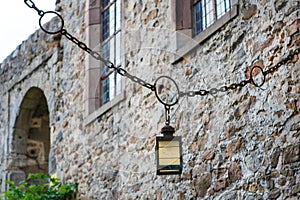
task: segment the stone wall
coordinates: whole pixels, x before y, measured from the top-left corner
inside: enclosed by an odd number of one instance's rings
[[[75,181],[79,183],[78,199],[283,199],[298,199],[300,194],[299,156],[300,148],[299,131],[300,111],[300,63],[297,56],[273,73],[267,76],[266,82],[260,89],[251,85],[232,91],[212,95],[181,98],[178,104],[171,108],[171,125],[176,128],[175,135],[181,135],[183,139],[183,157],[184,165],[183,174],[179,176],[156,176],[155,137],[165,124],[164,106],[158,102],[153,92],[127,79],[123,79],[125,99],[89,124],[85,123],[84,93],[87,89],[86,80],[86,54],[64,37],[52,36],[37,31],[1,64],[0,79],[0,109],[1,157],[0,171],[2,175],[10,170],[7,164],[13,129],[21,102],[28,90],[34,86],[43,90],[48,102],[50,123],[51,145],[50,163],[53,173],[57,173],[64,181]],[[161,75],[171,76],[176,81],[181,91],[208,89],[238,82],[248,77],[252,65],[259,65],[265,69],[274,65],[299,45],[300,36],[299,1],[239,1],[239,15],[224,26],[195,49],[175,62],[177,55],[174,43],[176,32],[172,27],[172,12],[171,1],[142,1],[131,0],[123,2],[124,14],[123,31],[124,51],[123,58],[129,62],[126,70],[152,84]],[[61,12],[65,20],[67,30],[82,41],[86,41],[86,19],[87,1],[62,2],[57,3],[57,10]]]
[[[26,175],[25,171],[37,172],[43,168],[48,170],[48,154],[50,146],[49,133],[49,119],[52,123],[55,117],[55,108],[58,101],[59,91],[57,91],[57,86],[62,79],[58,78],[62,64],[62,53],[60,43],[60,36],[51,37],[40,30],[34,33],[25,41],[16,48],[0,65],[0,82],[1,92],[0,99],[1,103],[0,124],[0,131],[1,135],[0,140],[1,149],[0,158],[0,167],[1,179],[6,180],[8,179],[20,181]],[[34,112],[37,109],[40,114],[34,118]],[[48,116],[41,116],[42,112],[46,113]],[[2,182],[2,189],[5,188],[4,182]],[[43,96],[44,102],[39,100]],[[29,93],[34,88],[35,92]],[[54,18],[53,23],[58,22]],[[52,26],[50,23],[45,26]],[[39,120],[34,123],[34,119]],[[48,133],[48,135],[43,135],[43,133]]]

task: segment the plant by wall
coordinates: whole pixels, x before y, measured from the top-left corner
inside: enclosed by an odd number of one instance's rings
[[[29,174],[25,181],[23,181],[17,185],[12,181],[6,181],[10,188],[5,192],[3,192],[4,199],[11,200],[17,200],[15,199],[22,200],[69,200],[75,197],[78,187],[78,183],[63,183],[57,178],[52,178],[47,175],[43,174]]]

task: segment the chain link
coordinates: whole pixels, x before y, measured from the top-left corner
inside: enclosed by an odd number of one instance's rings
[[[170,113],[170,106],[165,105],[165,120],[166,120],[165,124],[168,125],[170,124],[170,118],[171,120]]]
[[[88,53],[89,54],[94,58],[104,63],[105,66],[115,71],[121,75],[122,76],[124,76],[128,78],[132,81],[141,85],[151,90],[152,91],[156,90],[155,89],[154,85],[152,85],[148,83],[140,78],[136,76],[134,76],[129,73],[124,69],[120,67],[118,68],[111,62],[110,61],[103,58],[100,53],[97,52],[90,49],[86,44],[82,42],[72,35],[65,29],[62,27],[58,32],[62,35],[63,35],[69,40],[75,44],[81,49]],[[36,7],[34,2],[31,0],[24,0],[24,2],[28,7],[33,9],[37,11],[42,18],[45,12],[40,10]],[[40,24],[42,30],[50,34],[56,33],[57,32],[52,32],[47,30]],[[55,13],[60,19],[62,23],[63,25],[64,23],[63,18],[57,13]]]
[[[41,10],[36,7],[34,2],[31,0],[24,0],[24,3],[30,8],[35,9],[33,10],[37,11],[38,15],[41,16],[44,14],[44,11]]]
[[[180,94],[181,97],[187,95],[185,96],[192,97],[193,97],[197,95],[201,96],[205,96],[209,94],[214,95],[220,92],[226,92],[230,90],[235,90],[235,89],[244,87],[249,83],[252,81],[248,80],[244,80],[239,83],[234,83],[228,86],[226,86],[226,85],[219,88],[212,88],[208,90],[203,90],[203,89],[198,91],[194,91],[182,92]]]
[[[152,91],[156,90],[155,89],[155,86],[149,83],[148,83],[145,81],[136,76],[132,75],[129,73],[124,69],[120,67],[118,68],[116,68],[117,73],[128,78],[132,81],[141,85],[142,86],[147,88],[151,90]]]
[[[255,86],[260,88],[265,82],[266,77],[267,75],[272,73],[279,69],[281,66],[285,65],[293,59],[295,55],[299,54],[300,52],[300,48],[296,49],[295,49],[293,53],[289,54],[286,58],[284,58],[275,65],[267,70],[265,72],[261,67],[257,66],[254,66],[251,70],[250,74],[250,78],[246,80],[244,80],[238,83],[234,83],[228,86],[223,86],[219,88],[211,88],[207,90],[190,91],[184,92],[180,92],[180,97],[186,96],[191,97],[193,97],[197,95],[201,96],[205,96],[209,94],[214,95],[220,92],[227,92],[230,90],[235,90],[239,88],[242,88],[249,84],[249,83]],[[254,81],[254,76],[253,72],[255,68],[260,70],[263,77],[263,81],[259,84]]]
[[[264,72],[266,75],[269,74],[273,73],[274,72],[280,68],[281,66],[285,65],[293,59],[295,55],[299,54],[300,50],[300,48],[296,49],[295,49],[293,53],[291,53],[285,58],[284,58],[275,65]]]
[[[63,35],[68,39],[75,44],[80,48],[88,53],[94,58],[97,60],[99,60],[104,63],[104,65],[108,67],[109,68],[114,68],[113,65],[114,67],[113,63],[105,59],[97,52],[92,50],[84,43],[80,41],[75,37],[69,33],[68,33],[66,29],[62,29],[60,32],[62,36]]]

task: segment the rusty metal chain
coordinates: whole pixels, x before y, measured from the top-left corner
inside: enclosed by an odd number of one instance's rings
[[[151,90],[152,91],[156,90],[155,89],[155,86],[149,83],[148,83],[145,81],[136,76],[132,75],[129,73],[124,69],[120,67],[115,69],[117,70],[116,71],[122,76],[124,76],[128,78],[132,81],[139,84],[144,87],[145,87]]]
[[[168,125],[170,124],[171,117],[170,114],[170,106],[166,105],[165,106],[165,120],[166,120],[165,124]]]
[[[33,10],[37,11],[38,15],[42,16],[45,12],[41,10],[36,7],[34,2],[31,0],[24,0],[24,3],[30,8],[35,9]]]
[[[105,59],[97,52],[92,50],[84,43],[80,41],[75,37],[69,33],[68,33],[66,29],[61,29],[60,34],[65,36],[68,39],[75,44],[80,48],[88,53],[94,58],[104,63],[104,65],[111,69],[115,69],[114,64],[111,62]]]
[[[193,97],[197,95],[201,96],[205,96],[210,94],[213,95],[217,94],[219,92],[226,92],[230,90],[234,90],[238,88],[241,88],[245,86],[249,83],[250,83],[250,80],[244,80],[239,83],[234,83],[228,86],[226,86],[226,85],[219,88],[212,88],[208,90],[201,90],[195,91],[181,92],[180,95],[181,97],[187,95],[185,96],[192,97]]]
[[[124,76],[128,78],[132,81],[141,85],[142,86],[154,91],[155,89],[154,85],[148,83],[140,78],[129,73],[124,69],[120,67],[115,67],[115,65],[110,61],[102,57],[101,54],[91,49],[83,42],[79,40],[71,34],[65,29],[64,28],[64,21],[62,17],[59,13],[53,11],[49,11],[45,12],[37,8],[32,0],[24,0],[24,2],[28,7],[33,9],[37,11],[40,16],[39,24],[41,29],[45,32],[49,34],[55,34],[59,33],[75,44],[80,48],[89,54],[94,58],[97,60],[101,61],[107,67],[115,71],[122,76]],[[45,28],[41,23],[42,19],[46,14],[53,14],[57,16],[61,23],[60,27],[55,31],[51,31]]]
[[[49,11],[45,12],[36,7],[35,3],[31,0],[24,0],[24,2],[28,7],[33,9],[37,12],[40,17],[39,24],[41,29],[45,32],[49,34],[55,34],[59,33],[75,44],[81,49],[88,53],[94,58],[102,62],[105,66],[123,76],[140,85],[153,91],[157,89],[155,85],[148,83],[144,80],[140,78],[129,73],[128,71],[121,67],[117,67],[110,61],[102,57],[101,54],[91,49],[83,42],[82,42],[68,32],[64,27],[64,21],[61,15],[54,11]],[[179,93],[179,97],[187,96],[190,97],[199,96],[214,95],[220,92],[227,92],[231,90],[235,90],[239,88],[242,88],[249,84],[253,85],[260,88],[264,84],[266,80],[266,76],[274,72],[282,66],[286,64],[292,60],[294,56],[300,53],[300,48],[296,49],[285,58],[284,58],[272,67],[265,71],[259,66],[253,66],[250,72],[250,78],[246,80],[242,80],[241,82],[237,83],[230,84],[229,86],[225,85],[219,88],[211,88],[207,90],[202,89],[198,90],[183,92],[178,91]],[[55,31],[51,31],[45,28],[41,23],[42,19],[46,14],[55,14],[61,22],[60,28]],[[165,105],[166,115],[166,124],[168,125],[170,122],[170,108],[174,104],[162,103]],[[263,77],[261,83],[257,83],[254,79],[253,71],[258,69]],[[178,88],[177,84],[174,82],[177,88]],[[158,100],[160,98],[157,96]]]
[[[239,88],[242,88],[249,84],[251,84],[255,86],[256,87],[261,88],[265,82],[266,81],[266,77],[267,75],[272,73],[279,69],[281,66],[285,65],[292,60],[294,56],[300,53],[300,48],[294,50],[294,52],[289,54],[286,58],[284,58],[275,65],[267,70],[265,71],[259,66],[253,66],[250,72],[250,78],[246,80],[244,80],[238,83],[234,83],[228,86],[223,86],[219,88],[211,88],[207,90],[202,90],[204,89],[199,90],[183,92],[180,92],[180,97],[184,96],[193,97],[197,95],[201,96],[205,96],[210,94],[214,95],[220,92],[227,92],[230,90],[235,90]],[[253,73],[255,69],[258,69],[261,73],[263,77],[261,83],[257,83],[254,79],[254,75]]]

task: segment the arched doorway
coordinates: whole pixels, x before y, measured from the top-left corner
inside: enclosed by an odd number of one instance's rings
[[[48,168],[50,145],[49,111],[47,101],[45,96],[42,90],[38,88],[34,87],[28,90],[22,101],[18,115],[14,126],[12,147],[11,151],[12,159],[11,157],[12,162],[10,167],[15,173],[15,177],[12,172],[12,177],[9,179],[13,179],[18,182],[25,178],[29,173],[43,173],[48,174]]]

